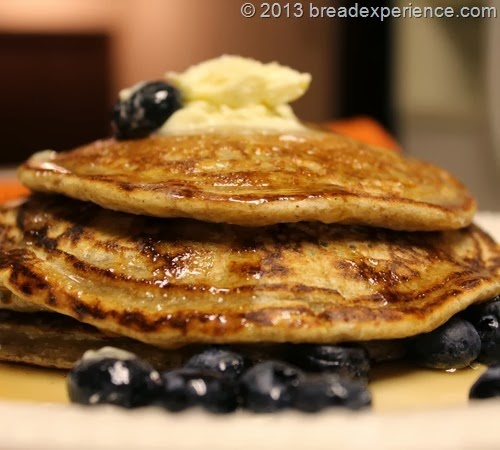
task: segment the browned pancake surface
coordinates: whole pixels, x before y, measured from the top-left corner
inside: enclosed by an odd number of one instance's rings
[[[316,223],[281,224],[260,229],[179,219],[157,219],[112,212],[96,206],[58,197],[38,195],[19,207],[5,208],[0,214],[0,284],[27,302],[71,316],[100,328],[163,347],[192,343],[237,342],[331,342],[399,338],[431,330],[471,303],[491,298],[500,293],[500,248],[475,225],[463,230],[427,233],[407,233],[355,226],[328,225]]]
[[[0,309],[0,361],[15,362],[62,369],[71,368],[87,350],[96,350],[108,346],[122,349],[133,353],[152,364],[155,368],[160,370],[182,367],[190,357],[206,349],[205,345],[194,345],[171,349],[163,349],[142,343],[138,341],[117,335],[104,332],[67,316],[55,313],[41,312],[29,313]],[[233,350],[241,352],[245,357],[254,362],[272,359],[282,359],[294,348],[286,344],[256,345],[247,345],[231,346]],[[388,340],[360,343],[368,352],[372,360],[379,361],[393,360],[404,357],[406,350],[404,340]]]
[[[138,355],[153,364],[155,368],[160,369],[179,367],[194,353],[200,349],[188,347],[174,350],[160,349],[134,340],[100,331],[89,325],[83,324],[69,317],[58,314],[45,312],[27,313],[0,309],[0,360],[56,368],[69,369],[82,357],[83,353],[89,350],[97,350],[103,347],[108,346],[124,349]]]
[[[328,223],[362,224],[401,230],[435,230],[460,228],[470,224],[475,208],[475,202],[465,188],[445,171],[429,164],[405,158],[394,152],[367,146],[336,134],[313,131],[307,133],[282,135],[257,133],[237,134],[212,134],[154,137],[138,140],[119,141],[111,140],[99,141],[66,153],[44,152],[35,155],[19,169],[20,180],[34,190],[60,193],[79,199],[92,201],[106,208],[125,212],[163,217],[182,217],[250,226],[260,226],[284,222],[317,221]]]

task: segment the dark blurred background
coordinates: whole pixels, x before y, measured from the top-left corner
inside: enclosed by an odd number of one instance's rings
[[[496,114],[490,84],[493,54],[500,54],[492,42],[497,19],[456,20],[430,19],[394,19],[381,22],[369,19],[309,19],[305,18],[245,19],[240,14],[240,0],[0,0],[0,121],[1,127],[0,166],[14,166],[36,150],[47,149],[63,150],[109,135],[109,111],[120,89],[145,79],[159,79],[166,70],[183,70],[194,63],[226,53],[253,57],[265,61],[275,60],[314,75],[308,94],[293,106],[303,120],[320,121],[363,115],[374,117],[396,136],[406,153],[444,165],[470,186],[484,209],[500,209],[500,176],[495,161],[494,127],[490,118]],[[314,5],[352,5],[352,1],[315,0]],[[358,4],[374,5],[374,0],[358,0]],[[378,0],[376,5],[394,4],[388,0]],[[429,5],[443,2],[429,0]]]

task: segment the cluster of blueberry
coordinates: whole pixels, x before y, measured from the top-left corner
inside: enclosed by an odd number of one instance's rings
[[[486,372],[482,375],[470,389],[469,397],[477,399],[500,396],[500,295],[487,302],[469,307],[459,315],[454,317],[443,325],[430,333],[422,334],[408,340],[409,357],[424,367],[440,369],[457,369],[469,366],[474,360],[490,366]]]
[[[82,404],[112,404],[130,408],[151,405],[161,406],[170,411],[180,411],[197,406],[216,413],[228,413],[240,408],[260,413],[271,412],[291,408],[308,412],[316,412],[328,407],[344,407],[352,409],[359,409],[371,405],[371,396],[367,388],[367,377],[369,366],[367,353],[360,348],[316,345],[293,346],[293,360],[308,369],[307,373],[297,366],[284,361],[270,360],[253,364],[241,354],[223,347],[213,347],[195,355],[181,368],[160,373],[148,364],[133,355],[126,358],[110,356],[109,350],[100,357],[80,360],[68,374],[68,390],[71,401]]]
[[[486,372],[482,375],[479,378],[471,388],[469,395],[470,399],[482,399],[500,396],[500,296],[496,296],[493,300],[479,305],[475,305],[467,309],[463,315],[475,327],[480,339],[480,351],[477,360],[489,366]]]
[[[307,412],[315,412],[333,406],[359,409],[371,405],[371,396],[367,386],[370,364],[368,353],[364,348],[354,345],[327,345],[302,344],[282,346],[281,360],[270,360],[253,363],[241,353],[222,347],[212,347],[191,357],[184,367],[159,373],[147,363],[130,354],[125,358],[105,352],[100,357],[84,358],[75,365],[68,375],[69,397],[74,402],[84,404],[112,404],[130,408],[149,405],[161,406],[170,411],[180,411],[197,406],[216,413],[228,413],[240,408],[256,412],[270,412],[291,408]],[[471,307],[434,331],[407,339],[408,356],[419,364],[429,368],[445,369],[466,367],[475,360],[492,365],[470,389],[470,398],[486,398],[500,395],[500,296],[491,301]]]
[[[178,89],[163,81],[154,81],[152,82],[143,83],[133,88],[129,96],[118,101],[113,108],[112,117],[112,125],[114,134],[117,139],[133,139],[146,137],[152,132],[162,126],[165,121],[176,111],[181,108],[182,104],[181,95]]]
[[[419,335],[408,339],[407,345],[410,358],[425,367],[440,369],[448,369],[452,368],[459,369],[469,366],[474,360],[489,365],[500,361],[500,297],[496,297],[488,302],[470,307],[441,326],[431,332]]]

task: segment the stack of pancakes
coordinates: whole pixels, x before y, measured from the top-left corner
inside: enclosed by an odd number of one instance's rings
[[[211,344],[264,345],[286,343],[322,343],[391,341],[431,331],[471,304],[500,295],[500,247],[484,232],[472,223],[476,203],[464,187],[445,171],[382,148],[374,148],[332,133],[311,129],[288,133],[232,132],[148,137],[136,140],[102,140],[66,153],[39,152],[19,168],[19,179],[35,193],[28,198],[0,209],[0,359],[67,368],[87,349],[113,344],[154,360],[175,364],[194,347]]]

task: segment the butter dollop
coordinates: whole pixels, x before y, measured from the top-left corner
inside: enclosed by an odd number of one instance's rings
[[[297,99],[305,93],[311,81],[311,74],[302,73],[274,62],[265,64],[253,59],[229,55],[225,55],[191,67],[182,73],[170,72],[166,74],[166,79],[182,92],[184,106],[173,114],[158,131],[159,134],[166,134],[216,130],[220,128],[228,128],[274,130],[295,130],[304,128],[288,103]]]

